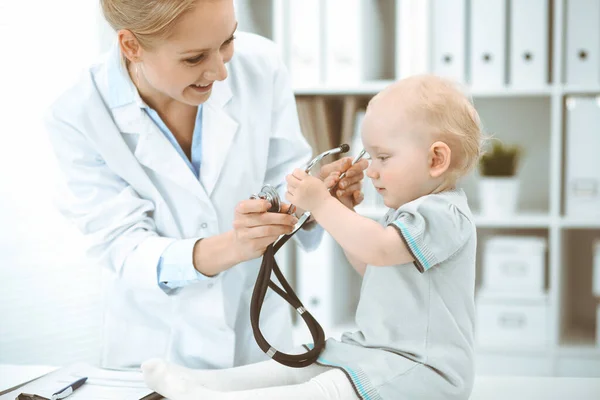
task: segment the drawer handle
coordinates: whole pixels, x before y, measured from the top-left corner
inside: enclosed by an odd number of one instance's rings
[[[500,325],[507,328],[520,328],[525,325],[526,319],[522,314],[502,314],[499,319]]]

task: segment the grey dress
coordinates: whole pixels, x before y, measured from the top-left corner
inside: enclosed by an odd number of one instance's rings
[[[328,339],[317,363],[342,369],[352,383],[359,398],[367,400],[384,399],[465,399],[469,397],[474,380],[473,349],[476,228],[463,190],[452,190],[419,198],[387,213],[381,224],[394,227],[415,258],[413,263],[390,266],[368,266],[362,284],[356,319],[358,331],[345,333],[340,340]]]

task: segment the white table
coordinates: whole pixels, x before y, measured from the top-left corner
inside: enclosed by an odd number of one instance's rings
[[[0,364],[0,392],[36,378],[59,368],[55,366],[35,365],[24,365]]]
[[[502,377],[496,376],[492,377],[480,376],[476,378],[471,400],[544,400],[563,399],[584,400],[600,400],[600,378],[578,378],[556,377]]]
[[[545,377],[495,377],[481,376],[476,378],[471,400],[535,400],[539,399],[548,400],[558,399],[600,400],[600,378],[567,378]],[[52,371],[58,367],[39,365],[14,365],[0,364],[0,392],[4,390]]]

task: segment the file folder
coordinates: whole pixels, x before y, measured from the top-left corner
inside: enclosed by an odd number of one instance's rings
[[[548,79],[549,53],[548,48],[549,0],[512,0],[510,6],[510,63],[509,82],[513,88],[540,88],[548,85]]]
[[[287,4],[289,35],[289,66],[293,87],[308,87],[317,85],[323,81],[322,64],[322,39],[323,37],[321,19],[321,8],[322,4],[320,0],[287,0]]]
[[[566,35],[566,83],[572,85],[577,85],[596,84],[600,83],[600,0],[568,0],[566,3],[566,25],[565,29]]]
[[[505,84],[506,60],[506,17],[507,5],[506,0],[472,0],[471,4],[470,25],[470,38],[471,52],[470,57],[471,85],[478,88],[503,88]]]
[[[431,56],[432,66],[432,71],[434,74],[450,78],[465,83],[466,42],[466,32],[467,28],[466,17],[466,0],[433,0],[431,12],[432,24],[432,52]]]

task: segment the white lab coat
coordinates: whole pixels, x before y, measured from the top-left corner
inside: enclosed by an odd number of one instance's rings
[[[236,266],[216,276],[185,287],[174,295],[168,295],[157,285],[157,263],[165,248],[176,239],[194,240],[220,234],[232,229],[235,204],[260,191],[264,183],[277,184],[283,197],[285,176],[309,161],[312,151],[300,131],[294,98],[286,71],[272,42],[254,35],[239,33],[237,37],[235,55],[228,65],[229,76],[224,82],[215,82],[209,99],[204,105],[200,183],[174,148],[136,101],[124,104],[110,100],[107,69],[120,65],[117,45],[105,60],[89,69],[78,83],[59,98],[51,108],[46,119],[51,141],[65,179],[67,191],[59,203],[63,213],[75,223],[91,242],[89,254],[104,266],[106,303],[101,364],[107,367],[135,367],[150,357],[162,357],[193,368],[225,368],[267,359],[254,340],[249,319],[249,305],[261,258]],[[261,326],[267,339],[281,350],[292,346],[290,307],[269,290],[261,316]],[[321,232],[317,229],[299,238],[308,247],[315,247]]]

